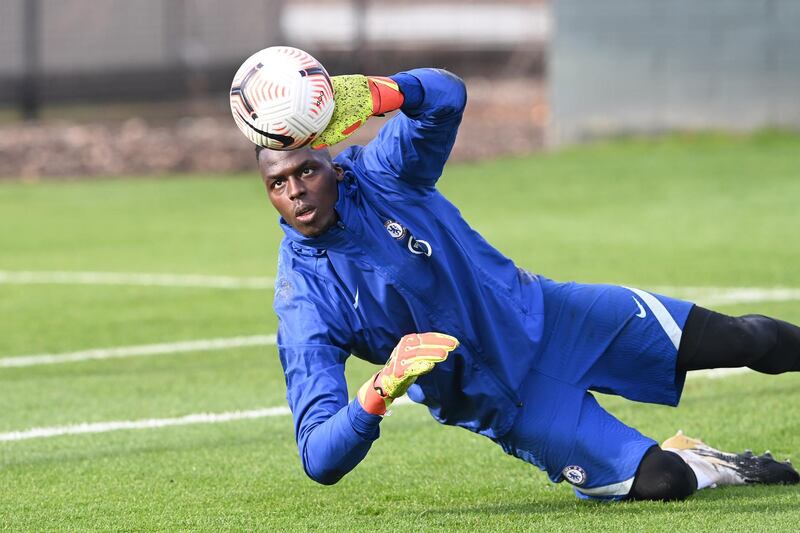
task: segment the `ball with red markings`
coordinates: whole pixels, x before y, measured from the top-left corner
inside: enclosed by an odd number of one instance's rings
[[[333,90],[329,76],[322,64],[309,54],[296,48],[276,45],[257,52],[244,61],[234,77],[230,93],[230,104],[234,120],[244,135],[257,145],[276,150],[294,150],[310,144],[328,125],[334,110]]]

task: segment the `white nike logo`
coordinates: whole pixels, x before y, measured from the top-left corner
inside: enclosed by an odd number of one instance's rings
[[[356,290],[353,306],[354,306],[354,309],[358,309],[359,292],[358,286]]]
[[[646,312],[642,305],[636,298],[632,296],[640,311],[640,312],[635,315],[636,316],[640,318],[645,318],[646,316]]]

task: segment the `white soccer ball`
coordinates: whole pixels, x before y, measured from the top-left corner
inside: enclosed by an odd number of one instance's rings
[[[328,125],[334,110],[333,90],[329,75],[321,64],[309,54],[296,48],[276,45],[257,52],[245,60],[234,76],[230,93],[230,104],[234,120],[244,135],[257,145],[276,150],[291,150],[303,147],[312,142]]]

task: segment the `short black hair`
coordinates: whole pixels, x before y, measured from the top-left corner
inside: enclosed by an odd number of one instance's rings
[[[256,161],[258,165],[260,162],[260,156],[261,152],[267,149],[266,147],[260,145],[256,145],[255,148]],[[333,162],[330,152],[327,148],[322,148],[311,150],[314,152],[323,152],[327,155],[327,159]]]

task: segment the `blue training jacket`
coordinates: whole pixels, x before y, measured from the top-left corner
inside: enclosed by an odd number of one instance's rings
[[[352,355],[382,366],[401,337],[407,333],[435,331],[455,336],[462,343],[447,359],[421,378],[407,392],[412,400],[426,405],[436,420],[495,438],[509,430],[520,404],[517,392],[533,363],[541,337],[543,316],[541,288],[537,277],[519,268],[468,226],[457,208],[434,188],[453,145],[466,101],[464,82],[444,70],[418,69],[392,76],[406,97],[401,112],[385,123],[377,137],[365,147],[350,147],[334,159],[345,169],[336,207],[340,222],[316,238],[305,237],[280,219],[286,238],[281,242],[274,306],[279,318],[278,348],[286,379],[288,403],[293,413],[296,437],[303,466],[309,477],[323,484],[334,484],[362,460],[379,434],[380,417],[365,412],[356,399],[349,401],[344,372],[346,359]]]

